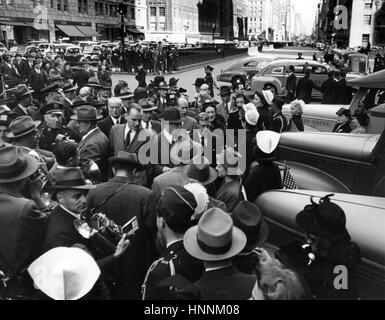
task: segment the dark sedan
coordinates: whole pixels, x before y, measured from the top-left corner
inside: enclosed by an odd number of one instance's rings
[[[233,83],[238,79],[242,79],[244,81],[251,78],[255,75],[262,69],[278,58],[272,56],[264,55],[260,55],[260,56],[244,58],[234,63],[224,70],[222,70],[220,75],[217,78],[218,82]]]

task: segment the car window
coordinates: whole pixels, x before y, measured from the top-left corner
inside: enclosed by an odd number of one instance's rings
[[[266,73],[275,74],[282,74],[284,70],[284,67],[282,66],[278,66],[276,67],[275,67],[268,69]]]
[[[296,65],[295,68],[295,74],[302,74],[304,73],[304,69],[305,65]],[[289,68],[286,69],[289,70]]]
[[[312,72],[315,74],[327,74],[328,72],[326,68],[322,66],[312,66]]]
[[[267,66],[270,63],[267,61],[252,61],[247,63],[243,66],[251,68],[256,68],[261,69]]]

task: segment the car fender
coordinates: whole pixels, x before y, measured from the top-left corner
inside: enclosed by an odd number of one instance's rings
[[[278,93],[281,93],[282,91],[282,86],[280,81],[274,77],[270,77],[258,76],[252,79],[251,86],[251,91],[255,92],[255,91],[264,89],[263,88],[264,84],[268,83],[272,83],[276,88]]]
[[[339,193],[335,193],[331,200],[342,208],[346,215],[346,227],[353,241],[357,243],[361,249],[362,263],[368,268],[372,268],[378,271],[382,271],[382,285],[384,285],[383,276],[385,269],[385,233],[383,227],[385,224],[385,203],[381,197],[376,197]],[[305,190],[273,190],[265,193],[258,197],[255,202],[268,222],[286,231],[296,237],[305,238],[304,231],[299,228],[295,220],[297,214],[304,209],[305,206],[310,204],[310,200],[313,195],[315,203],[318,203],[320,199],[328,194],[328,192],[313,191]]]
[[[285,163],[299,190],[308,190],[323,191],[331,193],[351,193],[351,190],[342,182],[331,175],[317,168],[297,162],[290,161],[286,161]]]

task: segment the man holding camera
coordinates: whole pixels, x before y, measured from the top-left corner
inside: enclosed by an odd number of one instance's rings
[[[67,128],[63,125],[64,107],[61,103],[57,102],[51,102],[40,109],[41,113],[44,114],[44,121],[42,126],[41,135],[39,141],[39,147],[44,150],[53,151],[55,147],[58,139],[60,141],[64,139],[71,140],[78,142],[79,138],[71,129]]]

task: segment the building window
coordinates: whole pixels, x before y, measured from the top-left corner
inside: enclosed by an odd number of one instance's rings
[[[364,15],[364,25],[371,25],[371,21],[372,17],[371,15]]]
[[[156,22],[150,22],[150,31],[156,31]]]
[[[104,13],[107,17],[109,14],[109,5],[106,3],[104,7],[105,7],[105,9]],[[102,6],[103,8],[103,3]]]
[[[52,0],[50,0],[50,4],[51,8],[54,8],[54,1]]]
[[[95,2],[95,16],[98,16],[100,14],[99,5],[101,5],[97,2]]]
[[[82,13],[82,0],[78,0],[78,12],[81,13]]]
[[[88,14],[88,0],[83,0],[83,13]]]
[[[62,0],[57,0],[57,10],[60,11],[62,10],[62,2],[61,4]]]
[[[114,7],[111,3],[109,6],[110,11],[109,9],[109,13],[111,17],[114,16]]]
[[[365,4],[365,9],[372,9],[373,5],[373,1],[366,1]]]
[[[155,17],[156,15],[156,7],[150,7],[150,16]]]
[[[63,11],[68,12],[69,12],[69,9],[68,0],[64,0],[63,5]]]
[[[159,16],[165,17],[165,7],[160,7],[159,10]]]
[[[369,41],[370,35],[368,34],[363,34],[362,37],[362,44],[363,46],[367,46]]]
[[[159,30],[157,31],[165,31],[166,30],[165,26],[165,22],[159,22]]]
[[[135,20],[135,8],[131,7],[130,9],[131,15],[131,19]]]

